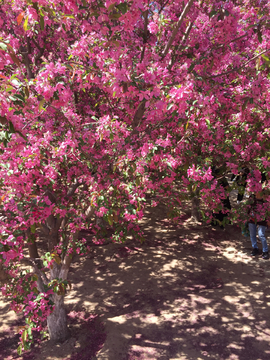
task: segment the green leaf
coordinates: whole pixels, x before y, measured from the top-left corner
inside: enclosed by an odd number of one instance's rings
[[[15,133],[15,131],[13,123],[10,121],[9,122],[9,130],[11,133]]]
[[[16,110],[16,112],[15,110],[13,114],[16,115],[24,115],[24,113],[20,110]]]
[[[257,34],[258,36],[258,40],[261,44],[263,40],[262,38],[262,34],[260,30],[259,29]]]
[[[110,14],[109,17],[110,19],[115,20],[119,19],[122,15],[123,14],[117,13],[115,14]]]
[[[170,110],[173,106],[175,104],[171,103],[167,106],[167,110]]]
[[[59,266],[61,264],[61,260],[60,256],[56,253],[54,253],[51,255],[52,257]]]
[[[36,224],[32,224],[30,227],[31,229],[31,233],[33,233],[34,234],[36,230]]]
[[[45,100],[46,99],[42,99],[39,104],[39,111],[41,111],[43,107]]]
[[[112,42],[116,47],[120,47],[120,43],[116,40],[112,40]]]
[[[7,51],[7,45],[5,43],[1,43],[0,41],[0,49],[5,50],[3,51]]]
[[[92,16],[97,17],[99,16],[99,12],[95,11],[89,15],[91,16],[89,17],[94,17]]]
[[[214,17],[217,13],[217,11],[213,10],[212,10],[209,15],[209,19],[210,18]]]
[[[21,95],[19,94],[14,94],[13,96],[21,101],[25,102],[25,98]]]
[[[23,27],[24,30],[27,31],[28,24],[28,20],[29,16],[27,16],[24,22]]]
[[[17,130],[16,133],[20,135],[26,142],[27,140],[27,139],[21,132]]]
[[[121,14],[125,14],[128,10],[128,4],[126,3],[121,3],[117,5],[116,8],[117,8],[123,13]]]
[[[27,339],[27,331],[25,330],[22,334],[22,341],[24,345]]]
[[[29,97],[29,88],[27,87],[24,88],[25,95],[28,100]]]
[[[21,343],[17,349],[17,352],[19,356],[22,354],[22,345]]]
[[[191,73],[194,68],[196,64],[197,63],[192,63],[188,69],[189,74],[190,73],[190,71]]]
[[[58,91],[55,91],[53,95],[53,96],[55,100],[59,100]]]
[[[43,32],[44,29],[44,16],[40,16],[40,27]]]
[[[264,54],[263,53],[262,57],[266,62],[270,62],[270,59]]]
[[[108,221],[109,225],[111,225],[112,227],[113,223],[113,216],[114,215],[110,214],[108,216]]]
[[[117,3],[113,3],[109,5],[108,10],[110,13],[112,11],[116,4]]]

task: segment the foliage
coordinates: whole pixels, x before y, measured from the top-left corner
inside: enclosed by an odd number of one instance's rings
[[[87,244],[79,235],[82,230],[91,229],[97,242],[104,241],[104,229],[110,228],[113,241],[123,241],[130,235],[143,238],[137,223],[143,216],[146,196],[152,195],[153,204],[165,200],[171,209],[177,208],[182,199],[199,192],[202,201],[208,210],[202,215],[210,222],[212,211],[222,210],[222,198],[226,197],[226,192],[212,174],[211,167],[224,165],[225,171],[237,174],[245,165],[251,169],[247,189],[253,191],[261,191],[260,175],[262,171],[268,174],[270,166],[269,145],[270,117],[269,99],[270,35],[269,2],[265,0],[145,1],[55,0],[2,0],[0,4],[0,61],[1,111],[0,115],[1,233],[0,252],[3,264],[14,281],[2,288],[6,295],[16,294],[12,299],[13,309],[28,312],[28,328],[22,331],[22,349],[27,348],[33,325],[39,330],[66,290],[68,270],[75,253],[82,254],[88,251]],[[26,255],[24,248],[38,245],[46,242],[46,251],[42,259]],[[243,211],[232,213],[232,220],[245,222],[246,210],[243,204]],[[102,218],[106,226],[95,224],[94,216]],[[30,265],[33,272],[23,271]]]

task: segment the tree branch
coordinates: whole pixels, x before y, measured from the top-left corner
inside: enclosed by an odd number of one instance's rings
[[[169,40],[162,54],[162,58],[164,58],[167,54],[176,36],[178,31],[184,20],[190,8],[193,4],[195,0],[189,0],[185,7],[184,8],[175,27]]]
[[[165,2],[161,7],[158,13],[159,14],[162,12],[165,7],[169,2],[171,0],[169,0],[165,1]]]
[[[141,120],[143,116],[145,111],[145,107],[146,101],[144,98],[141,103],[139,105],[134,116],[133,121],[133,125],[132,123],[133,129],[137,127],[140,123]]]
[[[175,52],[177,51],[181,51],[184,47],[184,45],[191,31],[192,27],[194,23],[194,20],[192,23],[191,21],[186,29],[184,34],[182,38],[181,45],[175,49]],[[176,60],[176,58],[175,53],[172,56],[171,61],[168,67],[169,72],[170,71],[174,64]]]
[[[59,278],[63,279],[63,280],[67,279],[67,275],[71,264],[73,259],[73,255],[69,254],[66,254],[62,262],[61,267],[59,274]],[[77,231],[73,236],[73,252],[75,252],[76,246],[75,244],[77,240],[79,235],[79,231]]]
[[[38,60],[43,56],[45,48],[41,48],[37,42],[36,42],[34,38],[31,39],[39,51],[36,57],[35,58],[35,65],[37,65]]]
[[[32,53],[31,52],[31,47],[30,42],[28,36],[26,40],[27,42],[27,48],[26,48],[22,46],[21,45],[19,50],[21,54],[22,54],[24,59],[24,63],[26,67],[28,79],[33,79],[34,77],[34,75],[31,69],[30,58],[29,60],[28,54]]]
[[[37,275],[39,279],[38,281],[39,291],[45,292],[44,285],[45,284],[46,286],[49,282],[49,281],[47,277],[39,268],[37,264],[37,261],[43,261],[39,258],[36,259],[32,258],[24,258],[19,261],[24,264],[32,267]]]
[[[227,75],[233,72],[238,71],[245,67],[246,65],[260,56],[265,53],[269,51],[270,51],[269,49],[265,49],[267,50],[264,50],[247,61],[241,66],[240,67],[236,67],[230,70],[223,73],[217,74],[218,75],[213,75],[208,77],[204,77],[204,79],[213,79],[222,76]]]
[[[144,26],[143,43],[143,49],[141,55],[140,63],[142,63],[142,62],[144,58],[145,51],[145,47],[147,40],[147,32],[148,20],[148,16],[149,12],[147,9],[143,14],[145,21]]]
[[[77,179],[76,181],[69,189],[66,196],[67,198],[72,196],[75,192],[78,187],[84,184],[77,182]]]

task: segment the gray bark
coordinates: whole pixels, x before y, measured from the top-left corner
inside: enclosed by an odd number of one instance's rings
[[[195,222],[200,222],[200,211],[199,213],[200,207],[200,203],[199,192],[197,191],[191,193],[191,201],[192,205],[191,214],[192,217]]]
[[[69,332],[67,324],[67,318],[65,309],[64,304],[64,296],[55,294],[52,297],[55,307],[54,311],[48,316],[47,321],[48,328],[50,339],[51,341],[56,342],[62,342],[66,340],[69,336]]]
[[[55,308],[53,312],[47,317],[47,322],[50,340],[54,342],[62,342],[66,340],[69,336],[69,331],[67,325],[67,317],[64,305],[64,294],[60,295],[54,293],[51,298],[54,304]],[[62,264],[53,263],[53,267],[50,270],[50,274],[51,280],[56,278],[66,280],[68,275],[69,267],[71,262],[71,258],[69,256],[65,256],[61,263]],[[75,237],[79,234],[77,233],[73,236]]]

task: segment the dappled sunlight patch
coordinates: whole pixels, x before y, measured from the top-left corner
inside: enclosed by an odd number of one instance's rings
[[[132,345],[129,351],[128,358],[128,360],[139,360],[154,359],[158,359],[163,353],[163,349],[159,349],[160,345],[158,342],[158,344],[143,342],[142,345]],[[159,346],[156,349],[155,346]]]
[[[193,240],[186,238],[185,239],[181,239],[181,241],[190,245],[197,244],[198,242],[198,241],[194,239],[195,240]]]

